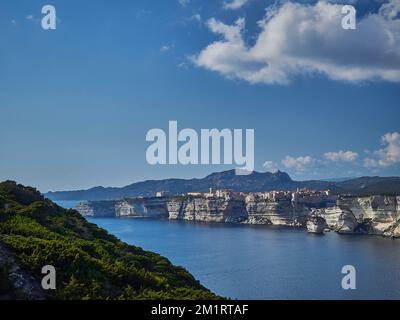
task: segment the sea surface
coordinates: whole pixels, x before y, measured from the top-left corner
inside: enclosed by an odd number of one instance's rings
[[[373,236],[363,236],[341,235],[332,232],[324,235],[310,235],[305,230],[264,226],[252,226],[138,219],[128,218],[88,218],[89,221],[102,227],[126,242],[160,254],[166,257],[173,263],[184,267],[196,277],[203,285],[219,295],[235,299],[400,299],[400,241]],[[353,265],[356,269],[356,290],[343,290],[341,284],[344,276],[341,272],[344,265]],[[69,207],[74,207],[72,202]]]

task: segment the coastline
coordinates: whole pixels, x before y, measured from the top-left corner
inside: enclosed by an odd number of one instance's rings
[[[205,223],[226,223],[240,225],[257,225],[280,226],[305,229],[310,233],[317,233],[322,234],[327,231],[337,232],[341,234],[368,234],[396,238],[400,238],[400,196],[384,196],[354,197],[338,196],[335,200],[322,198],[317,200],[306,198],[297,199],[293,193],[278,194],[275,198],[269,198],[270,193],[242,194],[227,192],[216,196],[208,197],[203,195],[191,196],[186,195],[165,197],[137,198],[128,198],[117,200],[95,201],[87,201],[79,203],[75,208],[83,217],[123,217],[186,221]]]

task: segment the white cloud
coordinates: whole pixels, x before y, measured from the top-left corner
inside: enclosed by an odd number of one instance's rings
[[[174,47],[171,45],[163,45],[160,49],[161,52],[165,52],[170,50]]]
[[[188,68],[189,67],[187,62],[185,61],[178,63],[177,67],[180,68],[187,70]]]
[[[265,17],[257,23],[261,29],[253,46],[249,46],[245,43],[243,35],[245,20],[240,18],[231,26],[211,18],[208,22],[208,26],[213,33],[221,35],[221,39],[210,44],[192,59],[196,65],[217,72],[226,77],[246,80],[251,83],[280,84],[289,83],[295,76],[302,75],[322,74],[333,80],[356,82],[377,79],[395,82],[400,81],[400,0],[391,0],[390,3],[383,4],[378,13],[369,14],[357,20],[357,30],[344,30],[341,25],[342,16],[341,11],[342,5],[321,1],[313,5],[287,2],[280,6],[272,6],[268,8]]]
[[[400,132],[394,132],[392,133],[388,133],[381,137],[381,143],[384,147],[374,152],[376,158],[368,158],[364,159],[364,166],[371,168],[377,168],[381,167],[382,168],[394,165],[400,163]]]
[[[178,0],[178,1],[180,5],[185,7],[189,4],[190,0]]]
[[[34,16],[33,15],[29,15],[25,17],[27,18],[25,19],[29,20],[33,20]]]
[[[400,1],[398,0],[393,0],[382,5],[380,10],[382,14],[390,19],[397,19],[400,12]]]
[[[324,154],[324,157],[328,160],[336,162],[337,161],[345,161],[349,162],[354,161],[358,158],[358,153],[350,151],[339,151],[337,152],[328,152]]]
[[[276,163],[272,161],[265,161],[265,163],[263,165],[264,169],[271,172],[275,172],[278,171],[278,167]]]
[[[192,14],[191,20],[197,21],[197,22],[201,23],[202,21],[201,15],[199,14],[194,14],[193,16]]]
[[[376,160],[369,158],[365,158],[364,161],[364,166],[367,168],[375,168],[379,166]]]
[[[240,8],[249,1],[247,0],[227,0],[226,2],[225,0],[223,7],[224,9],[228,9],[235,10]]]
[[[281,162],[286,169],[290,169],[294,172],[298,174],[326,175],[327,171],[331,172],[340,171],[342,173],[346,170],[357,172],[357,175],[366,174],[360,171],[363,167],[369,169],[369,173],[377,173],[381,170],[391,166],[400,166],[400,132],[387,133],[381,137],[381,142],[382,148],[374,151],[364,150],[365,157],[360,157],[359,153],[352,151],[345,151],[341,150],[336,152],[325,152],[322,157],[302,156],[296,157],[290,156],[286,156]],[[274,171],[278,170],[278,164],[272,161],[265,161],[263,167],[268,171]]]
[[[286,158],[282,160],[282,163],[286,168],[295,169],[300,172],[305,170],[315,164],[315,159],[309,156],[303,156],[295,158],[296,157],[286,156]]]

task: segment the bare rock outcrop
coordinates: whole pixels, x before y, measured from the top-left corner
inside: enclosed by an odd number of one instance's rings
[[[6,248],[0,244],[0,263],[7,267],[9,275],[9,280],[12,287],[9,289],[7,294],[2,294],[0,289],[0,300],[22,299],[35,300],[43,300],[47,297],[45,292],[42,288],[39,280],[33,277],[23,269],[20,266],[16,257]]]
[[[280,201],[274,200],[264,199],[257,194],[247,195],[245,200],[248,217],[247,223],[252,224],[269,224],[283,226],[304,226],[306,222],[309,211],[305,206],[296,206],[290,199],[278,200]]]

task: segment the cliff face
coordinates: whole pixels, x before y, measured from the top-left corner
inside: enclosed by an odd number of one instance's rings
[[[245,200],[248,217],[246,223],[253,224],[268,224],[284,226],[304,226],[306,222],[309,211],[305,206],[286,199],[284,200],[276,201],[266,200],[254,194],[247,196]]]
[[[80,203],[79,206],[79,212],[80,212],[82,216],[86,216],[107,217],[114,217],[116,216],[116,212],[115,207],[116,203],[112,201],[96,201],[94,202],[90,202]]]
[[[363,233],[399,237],[400,205],[400,196],[372,196],[368,197],[343,197],[339,198],[335,207],[327,208],[320,214],[326,221],[328,226],[333,230],[343,233]]]
[[[192,198],[182,198],[176,197],[167,201],[167,206],[169,219],[205,222],[227,222],[232,223],[237,222],[241,222],[247,219],[247,214],[244,203],[243,201],[232,199],[219,198],[213,199],[207,199],[198,197]]]
[[[262,200],[255,196],[250,196],[240,199],[226,198],[180,197],[175,197],[127,199],[111,201],[87,202],[80,204],[76,209],[84,216],[107,217],[123,217],[150,218],[206,222],[233,223],[264,224],[269,224],[287,226],[304,226],[306,222],[309,211],[305,206],[294,206],[290,200],[282,201],[276,201]]]
[[[392,196],[348,197],[340,197],[336,203],[322,209],[318,203],[311,205],[301,201],[286,199],[276,200],[266,199],[258,194],[249,194],[241,197],[233,197],[227,196],[211,198],[203,197],[180,196],[156,198],[137,198],[111,201],[89,202],[80,204],[76,209],[84,216],[107,217],[126,217],[149,218],[206,222],[259,224],[301,227],[307,227],[310,232],[322,232],[326,228],[341,233],[356,233],[373,234],[394,237],[400,237],[400,197]]]
[[[169,217],[167,209],[166,201],[161,198],[153,198],[149,199],[139,198],[134,199],[126,199],[119,201],[115,202],[115,216],[120,217],[129,216],[133,217],[146,218],[156,218],[161,219]]]
[[[161,198],[138,198],[110,201],[99,201],[83,202],[76,209],[84,216],[107,217],[123,217],[150,218],[193,221],[206,222],[241,222],[247,219],[247,215],[245,203],[239,200],[219,198],[217,199],[208,199],[197,197],[165,197]]]
[[[327,227],[325,219],[319,216],[312,216],[308,219],[307,224],[307,231],[310,233],[322,234],[326,228]]]

